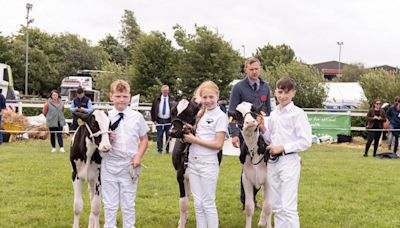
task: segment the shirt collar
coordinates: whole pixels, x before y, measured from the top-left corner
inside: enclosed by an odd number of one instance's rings
[[[290,103],[283,108],[280,108],[282,107],[278,105],[278,108],[280,112],[285,112],[283,111],[289,112],[294,106],[294,104],[292,100]]]
[[[257,83],[258,86],[260,83],[260,79],[258,78],[255,80],[249,79],[251,78],[247,76],[248,82],[250,86],[251,84],[251,86],[255,83]]]

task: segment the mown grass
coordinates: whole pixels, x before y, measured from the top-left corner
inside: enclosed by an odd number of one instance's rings
[[[362,157],[362,149],[322,145],[313,147],[302,155],[302,170],[299,193],[299,213],[302,227],[400,227],[400,219],[398,215],[400,187],[398,169],[400,160],[383,160],[370,157],[366,158]],[[49,141],[31,141],[29,142],[7,143],[0,145],[0,227],[71,227],[73,220],[73,194],[68,153],[50,153]],[[147,168],[143,169],[140,179],[136,204],[137,218],[137,227],[154,228],[176,227],[179,215],[178,202],[179,194],[174,172],[169,156],[156,154],[155,145],[152,143],[143,161]],[[220,228],[244,227],[245,220],[239,199],[239,179],[241,167],[237,158],[224,156],[221,167],[217,192],[217,205],[219,214]],[[88,212],[89,210],[88,195],[85,189],[84,196],[85,207],[81,220],[81,227],[87,227]],[[191,201],[188,227],[195,227],[195,219],[193,205]],[[255,228],[260,211],[257,210],[253,224]],[[121,216],[119,215],[118,222],[121,228]],[[101,224],[103,224],[103,215],[101,215]]]

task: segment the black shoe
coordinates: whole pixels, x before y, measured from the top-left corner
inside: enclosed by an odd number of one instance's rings
[[[368,157],[368,155],[366,154],[362,155],[365,157]]]
[[[158,151],[158,154],[162,154],[162,151]]]

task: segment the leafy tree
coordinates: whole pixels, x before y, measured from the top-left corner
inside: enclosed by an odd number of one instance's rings
[[[323,85],[324,79],[320,75],[317,69],[313,67],[297,61],[293,61],[287,64],[282,64],[278,65],[275,71],[268,71],[266,75],[270,84],[272,91],[276,90],[275,89],[275,85],[277,80],[283,76],[288,76],[294,80],[297,84],[296,89],[296,95],[293,100],[296,105],[303,108],[322,108],[327,96],[325,89]]]
[[[400,80],[400,75],[398,74],[392,75],[382,70],[374,70],[369,72],[362,76],[359,81],[369,102],[369,103],[378,98],[383,100],[387,102],[392,102],[395,96],[399,96]]]
[[[295,58],[295,52],[288,45],[284,44],[279,45],[275,46],[275,47],[269,44],[268,44],[260,48],[257,48],[255,56],[257,58],[261,61],[261,65],[263,66],[264,70],[268,69],[270,70],[274,70],[280,65],[284,64],[288,64],[294,60]]]
[[[140,94],[143,99],[148,102],[152,101],[154,97],[159,92],[161,84],[166,84],[170,86],[172,95],[176,93],[175,86],[175,81],[176,75],[174,71],[174,66],[176,62],[176,51],[172,46],[171,41],[167,39],[165,33],[156,32],[152,32],[149,34],[144,34],[138,38],[132,50],[132,55],[136,57],[133,60],[133,65],[135,76],[132,81],[133,88],[135,92]]]
[[[121,34],[121,38],[125,47],[126,47],[128,51],[132,48],[136,41],[139,37],[141,33],[140,27],[139,26],[134,15],[134,12],[130,10],[125,10],[121,20],[120,22],[122,27],[120,32]]]
[[[362,63],[358,63],[356,64],[349,64],[345,65],[342,72],[342,76],[340,79],[340,81],[345,82],[357,82],[361,76],[367,73],[367,70]]]
[[[234,78],[239,74],[241,59],[238,52],[233,49],[230,43],[226,42],[220,34],[213,32],[206,27],[202,26],[195,26],[196,34],[188,34],[181,26],[177,25],[173,27],[175,31],[174,36],[178,44],[181,48],[178,53],[179,58],[177,70],[177,74],[180,81],[177,85],[177,90],[181,91],[183,95],[192,96],[195,89],[200,83],[206,80],[210,80],[214,82],[218,85],[222,95],[228,95],[230,91],[230,84]]]
[[[105,38],[99,41],[99,45],[104,51],[108,53],[109,57],[108,60],[114,62],[118,64],[126,64],[126,58],[127,58],[123,45],[119,43],[117,39],[115,38],[110,34],[108,34]]]
[[[121,65],[114,62],[107,62],[109,63],[105,63],[102,69],[104,72],[98,75],[94,78],[96,82],[96,88],[99,89],[101,88],[100,93],[100,99],[103,101],[108,101],[109,99],[110,86],[112,82],[118,79],[122,79],[127,81],[131,81],[132,73],[129,72],[129,69],[127,69]]]

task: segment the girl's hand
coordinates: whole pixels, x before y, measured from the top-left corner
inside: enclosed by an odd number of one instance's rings
[[[137,167],[140,166],[141,162],[141,158],[138,156],[134,156],[132,160],[131,159],[131,163],[133,167]]]
[[[195,143],[197,139],[193,134],[189,133],[190,134],[184,134],[184,141],[188,143]]]
[[[114,131],[113,130],[110,134],[109,132],[109,138],[111,144],[115,139],[116,135]]]

